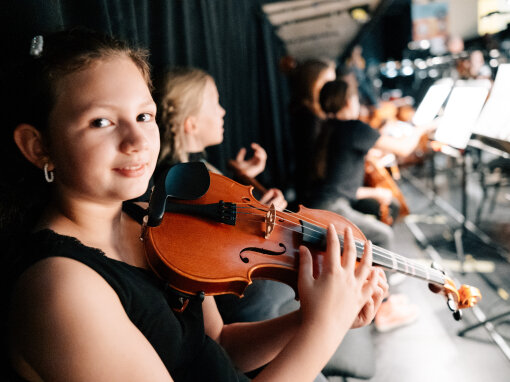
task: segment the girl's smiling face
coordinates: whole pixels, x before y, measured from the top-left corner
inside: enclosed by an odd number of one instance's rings
[[[144,193],[154,169],[159,151],[159,132],[155,121],[156,107],[146,82],[140,71],[129,57],[122,55],[118,55],[96,61],[88,68],[63,77],[58,83],[56,101],[49,118],[49,128],[48,151],[52,166],[55,171],[55,182],[60,195],[78,199],[99,200],[106,202],[132,199]]]

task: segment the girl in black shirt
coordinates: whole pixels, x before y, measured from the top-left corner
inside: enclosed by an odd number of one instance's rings
[[[331,210],[344,216],[353,222],[376,244],[388,249],[392,246],[393,234],[391,227],[375,219],[367,214],[366,205],[377,215],[381,204],[387,205],[396,204],[389,189],[378,187],[363,187],[365,169],[365,158],[370,149],[375,148],[398,155],[407,156],[415,149],[421,136],[431,128],[418,126],[410,137],[399,138],[383,135],[358,119],[360,110],[359,98],[355,87],[342,80],[335,80],[325,84],[320,93],[320,104],[329,118],[323,123],[314,154],[315,168],[312,174],[316,178],[310,203],[313,207]],[[398,211],[394,206],[393,212],[396,216]]]
[[[28,381],[198,381],[240,381],[246,379],[242,372],[268,364],[256,379],[306,381],[313,380],[341,341],[347,329],[370,323],[388,287],[380,271],[372,268],[370,244],[360,265],[355,268],[355,252],[351,231],[345,231],[346,243],[341,260],[338,236],[329,228],[328,249],[314,279],[310,252],[303,247],[300,252],[299,290],[301,301],[300,310],[268,322],[224,325],[211,296],[191,302],[190,310],[181,314],[168,308],[174,299],[165,284],[149,270],[140,237],[140,226],[123,211],[123,203],[144,193],[157,161],[159,150],[159,131],[155,122],[156,108],[150,92],[150,77],[145,53],[111,37],[80,30],[71,30],[33,39],[27,63],[14,67],[5,116],[3,163],[7,163],[2,179],[2,236],[10,245],[6,251],[12,258],[9,268],[9,320],[3,334],[9,334],[7,345],[10,366],[15,374]]]

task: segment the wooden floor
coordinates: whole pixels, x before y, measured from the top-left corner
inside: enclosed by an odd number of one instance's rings
[[[510,310],[510,263],[506,255],[510,249],[510,202],[507,195],[510,190],[501,190],[493,212],[484,214],[477,227],[491,239],[489,246],[468,230],[463,233],[463,249],[466,256],[464,263],[465,274],[461,274],[454,231],[462,226],[455,218],[455,213],[461,209],[460,169],[450,168],[451,164],[446,158],[436,157],[436,161],[446,170],[435,177],[437,204],[429,200],[431,185],[426,168],[402,169],[405,179],[400,181],[401,188],[410,206],[412,214],[395,226],[396,240],[394,251],[404,256],[430,264],[432,260],[440,261],[453,277],[458,281],[478,287],[482,291],[483,299],[475,310],[465,311],[463,320],[455,322],[443,298],[430,292],[424,282],[406,277],[400,284],[391,287],[393,292],[406,293],[420,308],[420,316],[417,322],[390,332],[380,333],[373,330],[377,356],[376,374],[369,382],[419,382],[423,381],[510,382],[510,314],[492,325],[495,330],[491,332],[484,326],[472,330],[459,337],[458,332],[470,325],[478,323],[480,318],[491,317]],[[474,170],[468,177],[467,195],[469,218],[475,215],[481,196],[481,190],[478,173]],[[359,379],[348,378],[348,382],[355,382]],[[496,345],[495,341],[500,341],[502,348]]]

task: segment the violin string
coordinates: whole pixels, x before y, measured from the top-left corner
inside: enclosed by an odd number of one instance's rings
[[[402,264],[402,267],[412,266],[413,268],[426,274],[431,272],[435,272],[442,277],[442,273],[435,269],[424,266],[409,259],[390,251],[377,246],[373,246],[373,252],[381,258],[387,260],[391,260],[392,264],[396,262],[397,266]],[[296,230],[282,225],[276,224],[284,229],[292,230],[293,232],[316,239],[321,239],[323,234],[322,232],[309,228],[309,230],[320,235],[321,236],[316,236],[301,232],[301,230]],[[354,239],[356,249],[363,252],[364,248],[364,244],[361,240]],[[297,227],[298,224],[287,219],[280,219]],[[326,227],[321,223],[317,222],[320,228],[326,229]],[[343,245],[344,236],[339,235],[340,240]],[[255,208],[256,210],[264,212],[264,210],[260,208]],[[252,215],[257,215],[249,212],[243,214]],[[260,216],[266,218],[262,215],[258,215]],[[248,208],[247,206],[242,208]]]
[[[408,259],[397,254],[383,249],[383,248],[374,245],[374,249],[378,250],[381,254],[388,255],[393,255],[384,257],[388,259],[396,257],[396,258],[400,258],[405,261]],[[294,230],[290,228],[282,226],[283,228],[292,230],[292,231],[302,235],[310,237],[314,239],[321,239],[323,236],[316,236],[309,234],[304,233],[299,230]],[[355,245],[356,243],[356,248],[361,250],[364,248],[364,244],[361,240],[354,239]],[[297,224],[287,219],[281,219],[284,221],[294,225],[297,227],[301,227]],[[323,233],[312,228],[309,228],[309,230],[318,234],[322,235]],[[317,224],[320,228],[327,229],[324,225],[318,222]],[[338,235],[343,240],[343,235]]]
[[[444,284],[444,279],[443,274],[436,270],[432,268],[424,267],[420,264],[415,263],[409,260],[404,258],[404,260],[393,257],[389,257],[375,252],[374,253],[379,256],[378,259],[391,259],[391,265],[382,263],[376,263],[376,264],[384,266],[389,269],[391,269],[405,273],[411,276],[420,276],[415,272],[414,274],[409,270],[404,271],[403,269],[413,268],[417,271],[421,271],[423,275],[421,277],[429,281],[433,281],[438,282],[431,278],[430,273],[436,273],[436,277],[439,279],[441,284]],[[304,233],[282,225],[278,225],[283,229],[290,230],[304,236],[315,238],[316,236]],[[358,251],[362,252],[364,248],[362,243],[355,241],[355,246]],[[343,237],[339,235],[340,242],[343,242]],[[262,224],[263,220],[256,220],[258,222]],[[395,262],[397,265],[395,268]],[[250,215],[249,213],[246,215]]]
[[[378,246],[374,246],[374,249],[378,252],[375,254],[381,255],[381,257],[387,259],[391,259],[395,258],[397,261],[401,259],[401,263],[409,263],[408,259],[395,253],[386,250]],[[280,226],[286,229],[289,229],[296,233],[316,239],[321,239],[323,236],[316,236],[309,234],[304,233],[299,230],[294,230],[291,228]],[[354,239],[355,244],[357,249],[363,250],[364,246],[364,242]],[[309,230],[318,234],[322,235],[323,233],[312,228],[309,229]],[[299,225],[289,220],[281,219],[292,224],[297,227]],[[339,234],[339,238],[343,241],[343,236]],[[327,229],[322,224],[321,228]],[[421,264],[415,264],[419,267],[421,267]]]
[[[409,266],[413,267],[415,270],[420,271],[428,275],[433,272],[442,280],[444,276],[442,272],[433,268],[424,266],[421,264],[398,254],[377,246],[373,246],[373,253],[385,260],[390,260],[392,264],[396,262],[399,265],[406,269]],[[323,233],[310,227],[309,230],[320,235],[321,236],[315,236],[301,232],[301,230],[295,230],[283,226],[282,227],[293,231],[304,236],[308,235],[310,237],[317,239],[322,238]],[[363,252],[364,248],[364,244],[361,240],[354,239],[356,249]],[[307,222],[314,222],[320,228],[326,229],[326,226],[322,223],[308,218],[303,220]],[[285,219],[280,219],[293,225],[298,226],[298,223]],[[343,236],[339,235],[340,240],[343,245]],[[292,212],[292,216],[300,216],[300,215]],[[257,208],[257,210],[265,212],[262,208]],[[396,269],[393,266],[389,268]],[[283,213],[284,215],[288,215],[287,213]]]

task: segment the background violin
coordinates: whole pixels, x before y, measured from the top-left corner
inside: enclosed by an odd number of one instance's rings
[[[366,115],[360,116],[360,120],[368,124],[375,129],[380,129],[387,123],[395,122],[397,121],[410,122],[414,114],[415,110],[413,106],[412,107],[413,101],[409,96],[396,99],[379,101],[379,105],[373,109]]]
[[[279,212],[258,202],[251,193],[252,187],[241,185],[221,175],[202,171],[201,179],[192,180],[191,171],[182,171],[183,181],[191,191],[184,196],[164,189],[165,185],[159,185],[153,192],[142,236],[144,241],[149,264],[156,274],[167,281],[174,288],[186,294],[204,293],[208,295],[231,293],[242,296],[246,287],[255,279],[270,279],[286,283],[297,291],[298,254],[299,246],[303,244],[309,247],[314,257],[325,251],[327,225],[332,222],[338,232],[343,232],[348,225],[354,234],[358,258],[361,258],[366,239],[361,231],[348,220],[329,211],[309,209],[301,206],[298,212]],[[377,246],[373,246],[373,264],[421,279],[431,284],[431,290],[445,295],[456,320],[461,317],[459,309],[474,306],[481,297],[478,289],[464,285],[457,289],[454,282],[439,270],[427,267]],[[171,168],[167,176],[166,185],[171,186],[176,180]],[[200,163],[176,165],[197,167]],[[343,245],[343,238],[340,234],[339,239]]]
[[[374,158],[367,156],[365,160],[365,173],[364,184],[368,187],[381,187],[389,189],[392,193],[393,197],[397,199],[400,204],[400,208],[398,217],[401,218],[407,216],[410,212],[406,201],[400,189],[386,168],[379,164]],[[389,210],[389,205],[385,205],[381,204],[380,209],[380,220],[388,225],[392,225],[394,222]]]

